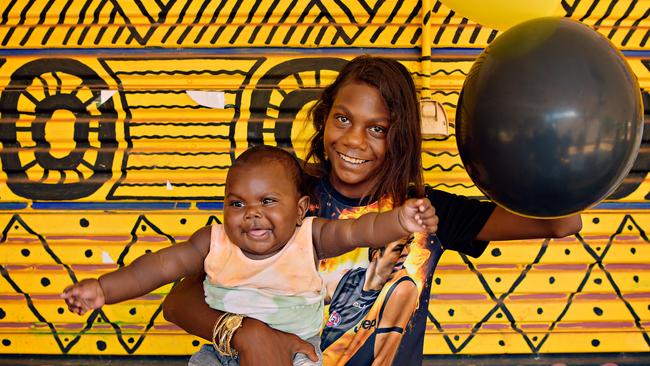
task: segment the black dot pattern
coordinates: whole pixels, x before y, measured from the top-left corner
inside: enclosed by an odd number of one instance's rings
[[[26,248],[25,248],[21,250],[21,254],[25,257],[28,257],[30,254],[30,250]]]
[[[501,256],[502,253],[501,252],[499,248],[495,248],[491,251],[491,255],[495,257],[497,257]]]
[[[101,340],[100,340],[96,342],[97,349],[100,351],[102,351],[106,350],[107,346],[105,342]]]
[[[93,255],[93,251],[91,249],[87,249],[84,253],[85,257],[89,258]]]
[[[48,277],[45,277],[41,278],[40,282],[43,287],[48,287],[51,283],[51,282]]]
[[[593,339],[591,342],[592,346],[594,347],[598,347],[600,345],[600,341],[597,339]]]
[[[89,225],[89,221],[87,219],[83,218],[81,219],[80,219],[79,223],[81,227],[88,227]]]

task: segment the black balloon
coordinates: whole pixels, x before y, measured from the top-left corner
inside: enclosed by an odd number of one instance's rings
[[[456,117],[456,131],[459,153],[469,175],[480,190],[496,203],[513,212],[532,217],[556,217],[578,212],[597,203],[611,193],[628,173],[637,155],[642,136],[643,112],[640,90],[636,78],[620,52],[605,38],[587,26],[567,18],[539,18],[522,23],[501,34],[480,55],[467,76],[459,100]]]

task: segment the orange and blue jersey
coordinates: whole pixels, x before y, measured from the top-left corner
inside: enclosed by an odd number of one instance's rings
[[[451,249],[475,257],[479,256],[488,244],[474,239],[487,220],[495,207],[493,203],[463,197],[426,187],[425,194],[433,204],[439,219],[438,230],[435,235],[426,235],[416,234],[404,265],[406,270],[406,276],[415,283],[419,292],[418,306],[407,327],[392,365],[421,365],[422,355],[432,276],[444,249]],[[383,303],[376,298],[369,311],[359,320],[360,312],[352,319],[339,319],[338,330],[326,329],[322,336],[325,365],[370,365],[374,357],[374,348],[366,345],[375,330],[354,332],[354,326],[343,333],[342,322],[346,321],[345,326],[355,322],[362,325],[365,320],[372,322],[371,316],[376,317],[383,306],[374,306],[375,303]],[[365,213],[390,210],[394,205],[390,197],[373,202],[362,199],[351,199],[337,192],[326,178],[320,180],[316,186],[317,205],[312,210],[315,215],[329,219],[355,218]],[[369,267],[368,248],[360,248],[335,258],[323,260],[320,265],[320,273],[329,288],[354,289],[354,283],[348,284],[347,281],[353,281],[352,270]],[[336,315],[330,315],[330,321],[336,322]],[[377,311],[376,315],[369,315],[372,311]],[[337,339],[336,332],[342,333]],[[340,309],[336,314],[341,317]],[[369,306],[370,296],[367,300]]]

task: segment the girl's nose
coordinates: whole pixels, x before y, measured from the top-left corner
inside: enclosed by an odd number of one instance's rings
[[[366,147],[366,140],[365,131],[360,128],[353,128],[345,132],[344,139],[344,143],[348,146],[354,148],[362,149]]]

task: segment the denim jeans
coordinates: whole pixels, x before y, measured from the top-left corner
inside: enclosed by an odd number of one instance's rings
[[[188,366],[239,366],[239,362],[238,358],[224,356],[215,351],[212,345],[207,344],[202,346],[199,351],[192,355],[188,363]],[[306,340],[314,346],[319,358],[318,362],[311,361],[305,354],[299,353],[295,354],[293,361],[293,366],[322,366],[322,354],[320,350],[320,336],[318,335]]]

